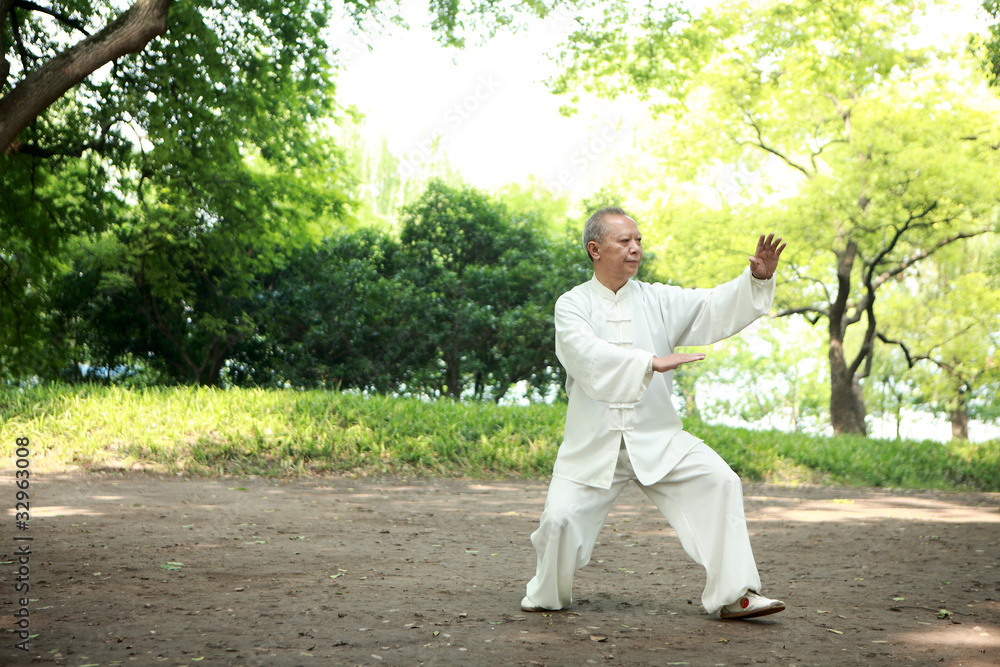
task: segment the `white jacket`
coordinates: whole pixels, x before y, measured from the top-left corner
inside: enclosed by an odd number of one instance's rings
[[[678,346],[708,345],[737,333],[771,309],[776,279],[757,280],[747,268],[739,278],[712,289],[688,289],[631,280],[615,294],[594,278],[562,295],[555,306],[556,354],[567,372],[568,407],[563,441],[558,451],[553,474],[585,485],[610,488],[620,444],[623,440],[639,482],[649,485],[662,479],[699,439],[684,431],[671,401],[673,372],[655,373],[651,371],[652,357],[669,355]]]

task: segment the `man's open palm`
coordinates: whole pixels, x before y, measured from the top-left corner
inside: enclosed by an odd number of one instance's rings
[[[780,237],[774,239],[774,232],[766,237],[762,234],[759,238],[756,249],[755,255],[749,258],[752,274],[759,279],[768,279],[772,277],[777,267],[780,255],[786,246]]]

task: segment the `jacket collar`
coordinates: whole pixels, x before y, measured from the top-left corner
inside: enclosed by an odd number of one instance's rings
[[[614,301],[621,301],[627,297],[631,289],[632,283],[631,279],[616,293],[611,290],[598,280],[595,272],[590,282],[591,286],[595,293],[604,298]]]

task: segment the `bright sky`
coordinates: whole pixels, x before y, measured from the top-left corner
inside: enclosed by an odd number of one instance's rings
[[[574,194],[592,192],[600,181],[599,159],[613,156],[612,142],[627,147],[632,137],[620,123],[622,104],[594,103],[591,109],[566,119],[557,110],[564,101],[548,92],[543,80],[557,71],[544,53],[554,48],[574,25],[567,17],[554,16],[535,22],[530,30],[516,34],[502,33],[481,46],[471,44],[461,51],[438,46],[427,26],[426,3],[403,2],[403,14],[411,29],[395,28],[379,38],[347,36],[340,54],[348,56],[344,70],[338,77],[338,98],[345,104],[356,106],[366,116],[365,131],[372,140],[386,134],[391,151],[416,169],[429,160],[431,140],[439,136],[442,149],[471,185],[489,189],[535,175]]]
[[[553,51],[575,24],[570,18],[557,13],[517,34],[502,33],[479,47],[473,43],[461,50],[443,48],[432,38],[426,2],[401,0],[401,14],[411,29],[396,27],[379,36],[342,34],[340,59],[346,65],[338,77],[340,101],[365,113],[365,134],[375,147],[384,134],[393,153],[404,159],[404,170],[417,170],[431,159],[431,141],[438,136],[441,149],[469,183],[487,190],[536,175],[558,189],[579,197],[597,190],[611,158],[626,152],[632,143],[631,122],[635,115],[624,102],[592,102],[570,119],[560,115],[557,108],[566,101],[550,94],[543,81],[557,71],[545,54]],[[961,0],[946,20],[934,20],[932,29],[964,34],[977,28],[974,10],[982,4],[975,0]],[[938,2],[937,7],[955,7],[950,3]]]

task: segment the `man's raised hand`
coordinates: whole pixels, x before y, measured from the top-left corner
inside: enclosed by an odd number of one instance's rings
[[[774,232],[766,237],[762,234],[759,238],[756,249],[755,255],[748,258],[750,263],[753,277],[764,280],[772,277],[777,267],[779,258],[786,245],[780,237],[774,239]]]

